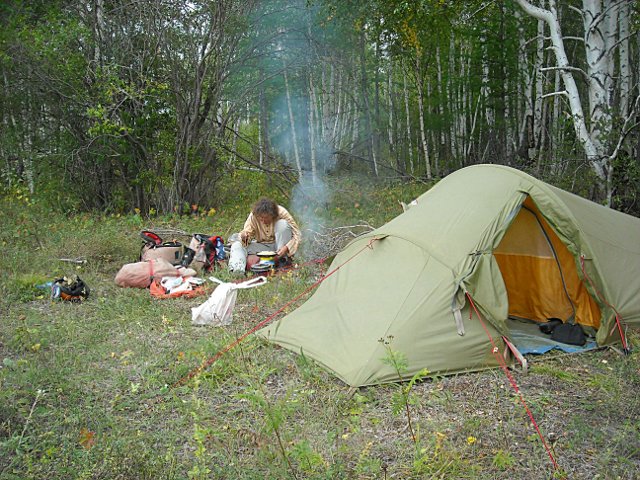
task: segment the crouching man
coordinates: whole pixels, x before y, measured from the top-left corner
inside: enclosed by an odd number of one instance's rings
[[[296,253],[301,239],[301,235],[298,225],[286,209],[268,198],[262,198],[254,204],[241,232],[232,235],[229,239],[231,246],[228,264],[230,272],[244,273],[246,267],[247,255],[271,250],[276,252],[277,259],[281,264],[290,262],[290,257]]]

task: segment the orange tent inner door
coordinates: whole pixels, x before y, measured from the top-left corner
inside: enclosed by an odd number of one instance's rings
[[[542,216],[529,196],[498,246],[494,251],[494,256],[499,266],[508,293],[509,309],[509,316],[528,319],[538,322],[544,322],[553,317],[566,321],[575,314],[577,323],[599,329],[601,316],[599,308],[587,291],[584,284],[578,275],[576,263],[572,255]]]

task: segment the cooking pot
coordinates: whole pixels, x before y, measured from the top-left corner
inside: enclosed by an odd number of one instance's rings
[[[269,263],[265,263],[261,261],[255,264],[250,268],[251,272],[257,275],[261,275],[266,276],[271,275],[274,271],[274,265]]]
[[[275,265],[276,252],[272,251],[261,251],[256,254],[260,259],[260,263],[265,264]]]

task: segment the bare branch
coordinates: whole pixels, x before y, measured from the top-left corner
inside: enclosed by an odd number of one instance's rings
[[[556,66],[554,67],[543,67],[539,70],[542,72],[551,71],[561,70],[559,71],[571,71],[579,73],[583,75],[586,79],[590,79],[589,75],[583,70],[577,67],[566,66],[562,67]]]
[[[630,125],[631,120],[635,118],[637,109],[640,105],[640,95],[638,95],[634,102],[634,106],[629,114],[625,119],[622,129],[622,132],[619,138],[615,148],[611,155],[609,157],[609,161],[613,161],[617,156],[627,136],[635,129],[640,126],[640,122],[636,122]]]
[[[553,92],[551,93],[545,94],[541,96],[542,99],[551,97],[556,96],[564,96],[568,97],[568,93],[565,89],[564,91]]]
[[[584,12],[583,10],[571,5],[569,5],[568,8],[574,11],[579,14],[583,19],[584,17]]]

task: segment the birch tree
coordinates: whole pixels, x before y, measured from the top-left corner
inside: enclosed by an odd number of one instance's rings
[[[554,92],[550,95],[564,95],[568,99],[576,137],[584,149],[587,159],[597,179],[600,192],[606,205],[611,206],[613,186],[613,163],[619,152],[632,118],[629,114],[624,120],[623,130],[613,135],[612,97],[614,81],[612,73],[615,66],[615,54],[617,47],[617,21],[620,8],[627,4],[629,0],[583,0],[581,10],[576,9],[582,20],[584,32],[583,36],[586,60],[586,70],[570,64],[567,55],[555,0],[549,0],[549,9],[536,6],[527,0],[516,0],[523,10],[532,17],[544,21],[549,28],[552,46],[556,60],[556,65],[544,70],[559,70],[565,87],[563,91]],[[585,80],[587,96],[586,102],[582,97],[576,81],[576,75]],[[584,104],[587,108],[586,114],[583,108]]]

